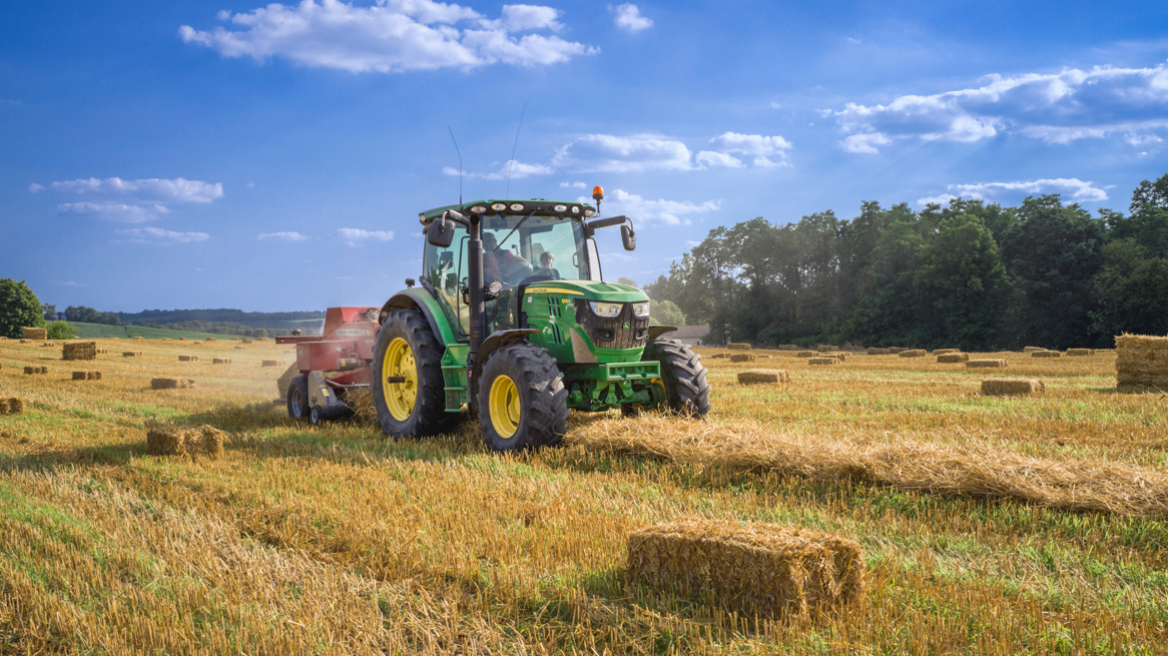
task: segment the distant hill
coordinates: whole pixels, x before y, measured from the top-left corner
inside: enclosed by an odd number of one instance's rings
[[[182,337],[189,339],[205,339],[209,337],[220,339],[228,338],[222,334],[215,334],[193,331],[174,330],[166,328],[158,328],[134,326],[115,326],[103,324],[80,322],[71,322],[78,334],[78,338],[86,339],[142,337],[146,339],[175,339]]]
[[[136,313],[116,313],[123,323],[132,323],[136,325],[152,325],[177,324],[180,329],[209,329],[220,334],[237,332],[214,324],[233,324],[255,329],[266,329],[272,333],[276,331],[288,331],[299,328],[307,334],[317,333],[321,323],[325,317],[325,311],[267,312],[246,312],[236,309],[194,309],[190,310],[146,310]]]

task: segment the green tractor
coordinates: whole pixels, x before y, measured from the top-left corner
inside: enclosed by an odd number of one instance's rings
[[[625,250],[636,248],[632,221],[623,216],[595,219],[597,209],[585,203],[561,201],[494,199],[437,208],[418,215],[427,235],[420,286],[412,280],[382,306],[372,361],[372,394],[379,422],[387,435],[416,437],[447,432],[461,412],[476,414],[489,447],[500,452],[559,444],[565,433],[569,409],[594,412],[619,407],[625,415],[656,407],[700,418],[710,412],[708,373],[689,346],[663,336],[676,328],[649,325],[649,298],[638,288],[604,282],[593,234],[600,228],[620,225]],[[593,196],[599,205],[604,193],[597,186]]]

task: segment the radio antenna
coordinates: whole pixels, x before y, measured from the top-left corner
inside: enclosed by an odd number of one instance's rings
[[[509,189],[511,174],[515,160],[515,155],[516,153],[518,140],[526,108],[530,101],[528,101],[524,106],[521,115],[513,148],[512,158],[509,163],[506,194],[503,198],[510,198],[509,193]]]
[[[460,186],[459,203],[460,211],[462,210],[463,200],[463,172],[461,155],[451,128],[448,125],[448,130],[450,134],[458,155],[459,161],[459,178]]]

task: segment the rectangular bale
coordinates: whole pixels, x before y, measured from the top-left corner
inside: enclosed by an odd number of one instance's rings
[[[231,363],[231,358],[213,358],[213,364],[227,364]]]
[[[867,349],[867,355],[886,355],[890,354],[890,350],[887,348],[877,348],[873,347]]]
[[[723,359],[729,357],[729,354],[723,353],[719,353],[708,356],[708,359]]]
[[[195,381],[190,379],[151,378],[151,389],[185,389],[195,387]]]
[[[787,615],[803,616],[814,611],[828,612],[862,602],[865,594],[866,574],[861,548],[855,541],[829,533],[768,523],[725,521],[691,518],[645,528],[629,533],[627,571],[632,582],[673,593],[700,603],[708,603],[747,617],[778,618]]]
[[[72,374],[72,380],[76,381],[81,379],[82,381],[87,380],[88,372],[84,371],[73,371]]]
[[[1088,356],[1095,355],[1095,350],[1087,348],[1071,348],[1066,351],[1066,355],[1071,357],[1082,356]]]
[[[154,427],[147,432],[147,452],[152,455],[192,455],[199,454],[217,458],[223,454],[224,432],[207,425],[201,425],[197,427]]]
[[[273,360],[262,360],[262,367],[274,367],[280,365],[279,361]]]
[[[39,372],[39,368],[31,366],[24,366],[24,375],[33,375]]]
[[[748,343],[728,343],[726,348],[733,350],[752,350],[752,345]]]
[[[198,356],[188,355],[179,355],[178,357],[179,361],[198,361]]]
[[[1007,361],[1003,359],[978,359],[974,360],[969,360],[965,363],[967,368],[1003,368],[1007,367]]]
[[[922,349],[914,349],[910,350],[905,350],[898,353],[898,356],[902,358],[910,358],[923,357],[927,355],[926,351]]]
[[[737,374],[737,379],[739,384],[763,384],[785,382],[790,382],[790,374],[785,370],[761,369],[743,371]]]
[[[969,361],[969,354],[965,353],[946,353],[937,356],[937,363],[960,363]]]
[[[846,361],[846,360],[849,355],[849,353],[841,351],[836,352],[832,352],[822,354],[828,357],[834,357],[842,362]]]
[[[13,397],[6,400],[6,402],[0,399],[0,405],[3,405],[6,409],[5,414],[16,415],[24,413],[24,400]]]
[[[102,380],[102,372],[98,371],[88,371],[87,374],[87,380],[93,380],[98,381]]]
[[[1036,379],[1012,378],[984,379],[981,384],[981,394],[986,395],[1024,395],[1045,391],[1044,383],[1040,380]]]
[[[815,351],[801,351],[796,354],[796,357],[803,358],[807,358],[816,357],[819,353]]]
[[[62,359],[68,361],[82,361],[95,360],[98,350],[95,342],[90,341],[88,342],[72,342],[63,344]]]
[[[1045,351],[1037,351],[1031,352],[1031,358],[1061,358],[1063,353],[1056,351],[1043,350]]]
[[[238,345],[233,347],[236,350],[244,350],[243,346],[240,346]]]
[[[731,363],[749,362],[757,360],[755,354],[735,354],[730,357]]]
[[[833,365],[837,364],[841,361],[834,357],[813,357],[808,362],[809,365],[821,366],[824,365]]]
[[[22,335],[24,339],[31,340],[38,340],[42,341],[47,339],[47,328],[29,327],[22,327]]]

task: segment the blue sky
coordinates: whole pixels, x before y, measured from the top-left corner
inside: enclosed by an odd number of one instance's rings
[[[554,2],[545,5],[445,4],[422,0],[336,0],[266,5],[253,0],[205,2],[8,2],[0,9],[0,276],[26,280],[45,302],[120,311],[205,307],[270,311],[381,303],[420,269],[419,211],[458,201],[458,162],[448,126],[462,151],[465,199],[504,196],[512,150],[511,196],[577,199],[600,183],[608,193],[603,212],[629,214],[639,227],[636,254],[623,253],[616,229],[600,233],[605,275],[648,283],[714,228],[759,216],[781,224],[827,209],[851,219],[865,200],[921,206],[957,195],[1014,205],[1028,194],[1059,193],[1089,209],[1126,209],[1133,186],[1168,171],[1168,4],[1160,2],[688,2],[613,4]]]

